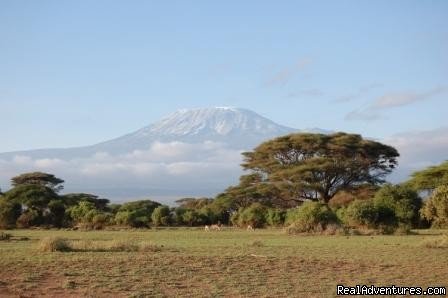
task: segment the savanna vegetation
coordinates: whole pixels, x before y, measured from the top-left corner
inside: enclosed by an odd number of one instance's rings
[[[329,135],[321,134],[293,134],[273,139],[261,144],[252,151],[243,153],[244,157],[243,168],[249,172],[240,178],[240,183],[213,198],[184,198],[177,201],[177,207],[170,207],[151,200],[132,201],[121,204],[111,204],[109,200],[88,193],[76,193],[62,194],[64,180],[51,174],[38,172],[22,174],[11,179],[12,188],[0,196],[0,227],[4,229],[37,227],[85,229],[102,229],[110,227],[144,228],[174,226],[201,226],[215,224],[260,228],[267,227],[288,227],[287,231],[291,233],[347,233],[353,230],[378,233],[406,232],[413,228],[432,227],[444,228],[448,226],[447,206],[448,162],[414,173],[410,180],[398,185],[384,184],[385,178],[397,165],[398,152],[392,147],[351,134],[338,133]]]
[[[448,282],[447,252],[448,242],[442,235],[443,230],[421,230],[410,236],[389,235],[365,236],[291,236],[284,233],[282,229],[258,229],[254,231],[226,228],[219,232],[205,232],[199,228],[182,228],[165,227],[152,229],[129,229],[122,231],[111,231],[17,230],[8,231],[11,235],[10,240],[0,241],[0,297],[223,297],[335,297],[337,284],[351,285],[360,284],[391,285],[446,286]]]
[[[35,297],[79,297],[148,297],[194,296],[199,297],[334,296],[337,284],[352,285],[357,284],[439,286],[448,284],[448,235],[448,162],[414,173],[409,180],[397,185],[385,183],[385,178],[397,165],[398,152],[392,147],[351,134],[338,133],[333,135],[313,134],[293,134],[265,142],[250,152],[245,152],[243,166],[248,172],[241,177],[238,185],[232,186],[214,198],[181,198],[174,208],[148,199],[117,204],[93,194],[81,193],[63,193],[64,180],[49,173],[27,173],[11,178],[11,190],[0,194],[0,247],[0,296]],[[204,232],[205,225],[222,227],[219,232]],[[256,230],[245,231],[248,226]]]

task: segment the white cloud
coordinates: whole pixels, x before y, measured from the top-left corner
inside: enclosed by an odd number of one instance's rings
[[[102,161],[110,160],[111,156],[112,157],[109,153],[105,152],[96,152],[93,156],[92,158],[96,160],[104,160]]]
[[[34,161],[35,168],[36,167],[40,169],[49,169],[53,168],[67,165],[68,164],[64,161],[60,159],[44,158],[46,159],[38,159]]]
[[[384,95],[380,97],[373,102],[371,106],[372,109],[383,109],[396,107],[408,105],[417,102],[427,100],[437,95],[445,93],[447,90],[447,88],[441,87],[437,87],[423,93],[410,92],[392,93]]]
[[[12,161],[14,164],[21,165],[29,165],[32,161],[32,160],[29,156],[17,155],[15,156],[14,156]]]
[[[343,103],[350,102],[354,100],[359,99],[366,96],[373,90],[383,86],[382,84],[375,83],[363,86],[361,86],[356,92],[352,93],[343,95],[333,100],[332,101],[332,102],[337,103]]]
[[[429,166],[438,164],[448,159],[448,127],[443,127],[432,130],[424,131],[415,131],[398,134],[390,137],[384,140],[385,143],[394,146],[400,152],[399,166],[395,174],[392,176],[395,181],[400,181],[407,178],[413,172]]]
[[[358,109],[350,112],[345,116],[345,120],[353,120],[372,121],[377,120],[381,118],[381,116],[375,111],[373,111],[368,109],[366,110]]]
[[[380,112],[380,111],[384,110],[408,105],[422,101],[428,100],[438,95],[445,94],[448,90],[448,88],[444,87],[436,87],[431,89],[426,92],[416,93],[418,92],[405,92],[389,93],[382,96],[376,99],[368,105],[363,108],[356,109],[351,111],[345,116],[345,120],[354,120],[369,121],[376,120],[382,118]],[[351,100],[349,97],[345,101]]]
[[[0,161],[0,179],[4,188],[11,177],[24,172],[35,171],[43,171],[52,173],[66,181],[66,188],[72,188],[71,185],[79,185],[77,191],[85,191],[100,187],[106,189],[114,188],[147,189],[163,189],[174,192],[180,187],[187,189],[202,189],[208,187],[224,189],[231,184],[236,183],[241,172],[240,164],[242,160],[241,151],[227,148],[224,144],[209,141],[193,144],[181,142],[153,142],[147,150],[137,150],[127,154],[114,155],[104,152],[98,152],[88,157],[65,160],[53,158],[47,158],[33,159],[27,156],[16,156],[10,160]]]

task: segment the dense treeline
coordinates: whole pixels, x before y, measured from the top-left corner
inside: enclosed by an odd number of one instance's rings
[[[249,225],[255,228],[287,226],[290,232],[319,232],[346,229],[372,229],[389,234],[399,228],[407,229],[430,226],[448,228],[448,162],[413,174],[410,180],[398,185],[384,184],[383,177],[395,167],[398,154],[394,148],[376,142],[364,140],[360,136],[339,133],[331,135],[311,134],[296,134],[279,138],[263,143],[252,152],[244,153],[245,159],[243,167],[252,172],[241,177],[239,184],[231,187],[214,198],[185,198],[177,201],[177,207],[169,207],[150,200],[142,200],[113,205],[107,200],[92,194],[81,193],[59,194],[63,189],[63,180],[51,174],[38,172],[22,174],[11,179],[12,190],[0,194],[0,228],[15,228],[42,227],[100,229],[110,226],[124,226],[138,228],[146,228],[156,226],[196,226],[219,224],[245,227]]]

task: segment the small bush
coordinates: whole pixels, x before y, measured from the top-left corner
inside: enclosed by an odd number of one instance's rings
[[[310,232],[315,233],[321,233],[326,229],[328,225],[333,224],[338,224],[338,220],[335,213],[326,205],[321,203],[315,202],[305,202],[300,208],[299,206],[296,216],[296,220],[287,230],[288,233],[306,233]]]
[[[38,244],[38,249],[43,252],[55,252],[57,251],[62,252],[67,251],[71,251],[72,249],[68,241],[65,239],[58,237],[48,237],[41,239]]]
[[[155,208],[151,215],[152,224],[155,226],[166,226],[170,225],[171,221],[171,217],[170,210],[168,206],[157,206],[159,207]]]
[[[112,215],[108,213],[99,213],[95,215],[94,215],[92,219],[92,222],[94,229],[99,230],[97,229],[102,229],[112,221]]]
[[[266,223],[270,226],[281,226],[284,224],[285,218],[285,212],[282,210],[270,208],[267,211],[265,218],[266,219]]]
[[[361,200],[355,200],[346,208],[342,215],[342,211],[339,213],[341,218],[344,223],[351,227],[364,228],[373,228],[376,226],[378,218],[378,211],[371,200],[359,201]]]
[[[417,227],[419,224],[419,211],[422,206],[422,200],[416,191],[405,185],[395,185],[385,184],[375,195],[374,199],[373,199],[375,207],[389,209],[393,211],[395,224],[406,225],[410,227]],[[390,224],[387,222],[381,222],[384,224]],[[389,221],[392,218],[388,218]]]
[[[150,218],[147,216],[141,215],[142,211],[120,211],[116,213],[114,220],[118,225],[125,225],[136,228],[145,227],[149,227]]]
[[[266,211],[266,207],[258,203],[254,203],[246,208],[241,208],[235,213],[231,216],[231,220],[232,224],[240,227],[244,227],[250,225],[255,228],[260,228],[264,226],[266,222],[266,218],[265,215]]]
[[[376,234],[393,234],[399,226],[401,231],[410,230],[410,224],[404,223],[399,223],[394,210],[389,206],[382,204],[378,204],[373,200],[355,200],[347,207],[338,209],[336,213],[338,217],[347,227],[364,230],[370,230],[374,229]]]
[[[432,228],[448,228],[448,185],[443,186],[439,186],[434,192],[430,198],[425,202],[424,206],[421,210],[422,217],[428,220],[432,223]]]

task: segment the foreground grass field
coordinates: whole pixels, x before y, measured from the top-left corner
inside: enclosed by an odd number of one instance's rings
[[[251,232],[232,229],[216,232],[188,229],[166,229],[168,230],[110,231],[15,230],[7,231],[13,235],[13,240],[0,241],[0,297],[145,297],[150,296],[171,297],[175,296],[210,297],[330,297],[335,296],[337,284],[351,285],[364,284],[407,286],[448,286],[448,248],[430,248],[423,244],[439,236],[437,231],[420,231],[418,235],[400,236],[288,236],[281,230],[258,230]],[[42,252],[37,249],[38,241],[49,236],[58,236],[73,240],[89,240],[96,242],[119,240],[130,242],[142,241],[152,243],[158,247],[158,251],[116,252],[83,251],[79,252]]]

